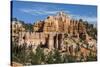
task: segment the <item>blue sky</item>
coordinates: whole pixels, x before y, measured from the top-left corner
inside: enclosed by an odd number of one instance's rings
[[[12,17],[15,18],[15,17],[20,20],[24,21],[26,23],[33,23],[40,20],[44,20],[47,16],[51,15],[55,15],[60,11],[66,12],[65,13],[70,15],[71,18],[80,19],[82,19],[94,24],[97,22],[97,8],[96,6],[84,5],[80,5],[66,4],[49,3],[34,2],[32,1],[33,2],[23,1],[13,1],[12,7],[13,5],[12,12]]]

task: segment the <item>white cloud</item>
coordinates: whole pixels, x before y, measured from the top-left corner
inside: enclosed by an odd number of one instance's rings
[[[20,11],[31,14],[32,15],[38,15],[36,14],[42,15],[55,14],[59,12],[60,11],[55,10],[54,12],[54,10],[50,11],[46,10],[40,10],[28,9],[20,9]],[[69,13],[69,11],[64,11],[65,13]]]

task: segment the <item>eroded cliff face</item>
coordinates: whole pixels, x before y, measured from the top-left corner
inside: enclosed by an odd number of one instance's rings
[[[75,48],[77,47],[77,43],[80,43],[80,39],[81,37],[84,41],[86,40],[88,44],[89,40],[88,42],[89,38],[89,34],[88,36],[86,29],[86,25],[85,25],[83,20],[79,19],[81,20],[76,20],[69,18],[71,17],[63,12],[59,12],[57,15],[53,16],[48,16],[45,20],[36,22],[37,23],[33,24],[33,32],[31,31],[29,32],[28,30],[26,33],[25,29],[21,23],[19,22],[16,24],[12,24],[12,35],[13,33],[12,37],[13,41],[16,41],[17,40],[18,45],[26,44],[27,45],[32,45],[34,46],[34,50],[36,49],[38,45],[43,45],[41,46],[49,49],[49,50],[56,49],[62,50],[66,50],[68,45],[70,46],[74,46],[72,47]],[[15,35],[16,33],[16,37]],[[86,44],[85,45],[86,47]]]
[[[86,28],[83,21],[81,20],[75,20],[70,18],[68,14],[67,16],[64,12],[60,12],[55,16],[48,16],[47,19],[43,20],[45,21],[40,21],[34,24],[33,27],[34,31],[37,32],[35,31],[42,32],[60,32],[72,34],[74,35],[75,34],[82,33],[86,33]]]

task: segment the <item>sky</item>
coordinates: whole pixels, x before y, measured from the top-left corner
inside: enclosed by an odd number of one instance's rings
[[[46,19],[49,15],[55,15],[60,11],[62,11],[69,15],[71,18],[78,19],[83,19],[84,21],[88,21],[89,23],[93,23],[93,24],[97,23],[97,6],[91,5],[82,5],[68,4],[50,3],[36,2],[31,1],[33,2],[28,1],[30,2],[26,1],[13,1],[12,4],[11,9],[12,7],[12,18],[17,18],[17,19],[25,22],[26,23],[34,23],[38,21]]]

